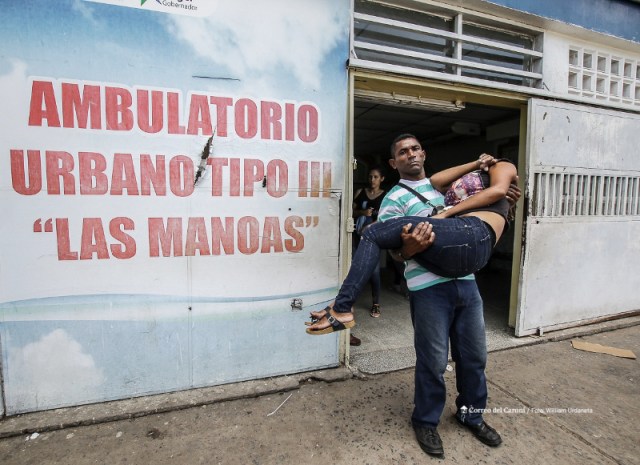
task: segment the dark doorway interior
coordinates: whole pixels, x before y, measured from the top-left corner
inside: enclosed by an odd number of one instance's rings
[[[468,103],[463,110],[452,112],[441,112],[404,105],[390,105],[356,99],[354,118],[354,155],[358,163],[354,178],[354,190],[367,185],[367,173],[370,166],[386,167],[384,187],[386,191],[398,181],[398,176],[388,165],[390,142],[400,133],[413,133],[422,143],[427,152],[426,170],[428,175],[436,171],[475,159],[483,152],[510,159],[517,164],[519,137],[520,113],[517,109],[488,106]],[[394,286],[394,274],[392,264],[383,259],[382,270],[381,318],[370,318],[371,293],[368,287],[364,290],[355,307],[357,326],[352,332],[363,341],[361,346],[351,348],[351,363],[363,371],[373,373],[413,366],[413,337],[405,291]],[[475,276],[485,303],[485,318],[487,326],[489,348],[500,348],[513,338],[513,331],[508,325],[511,271],[513,252],[513,228],[509,229],[497,245],[490,263]]]

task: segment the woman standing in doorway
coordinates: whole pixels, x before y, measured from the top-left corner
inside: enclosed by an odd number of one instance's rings
[[[353,217],[355,221],[356,229],[353,235],[353,254],[355,255],[360,239],[360,235],[366,226],[376,221],[379,209],[386,192],[381,188],[381,183],[385,180],[382,171],[379,167],[371,167],[368,172],[368,187],[359,190],[354,194],[353,213]],[[372,306],[370,312],[370,316],[376,318],[380,316],[380,302],[379,302],[381,283],[380,276],[380,267],[378,263],[371,277],[370,281],[372,296]]]

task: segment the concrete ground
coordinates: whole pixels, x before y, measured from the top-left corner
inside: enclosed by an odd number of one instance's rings
[[[370,289],[366,288],[354,306],[356,325],[352,333],[363,341],[360,346],[350,348],[350,364],[361,372],[369,374],[378,374],[413,367],[415,363],[415,352],[413,346],[413,330],[410,318],[408,301],[403,294],[392,290],[392,271],[383,269],[382,276],[382,286],[380,298],[381,314],[380,318],[370,318],[369,311],[372,301]],[[488,350],[493,351],[535,343],[541,338],[532,336],[519,338],[514,336],[514,330],[508,326],[509,312],[509,294],[511,274],[509,269],[488,268],[477,274],[477,281],[483,298]]]
[[[430,458],[419,448],[410,425],[413,390],[413,368],[367,376],[344,368],[157,396],[17,416],[0,421],[0,463],[4,465],[23,464],[262,464],[411,464],[436,463],[479,464],[640,464],[640,361],[572,349],[571,338],[640,352],[640,318],[636,317],[543,337],[537,343],[490,352],[487,373],[489,384],[489,411],[484,418],[501,433],[505,443],[496,449],[484,446],[453,421],[455,381],[453,372],[446,373],[449,396],[439,429],[445,448],[445,459]]]

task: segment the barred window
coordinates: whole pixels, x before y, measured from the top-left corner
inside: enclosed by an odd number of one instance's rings
[[[540,88],[542,81],[542,67],[541,32],[484,15],[450,7],[429,5],[417,2],[397,1],[394,5],[370,0],[356,0],[353,25],[353,44],[351,65],[372,68],[383,68],[406,74],[438,73],[506,83],[518,86]]]
[[[579,174],[540,172],[534,174],[534,180],[532,206],[532,215],[542,217],[593,216],[629,216],[640,215],[640,176],[614,175]]]

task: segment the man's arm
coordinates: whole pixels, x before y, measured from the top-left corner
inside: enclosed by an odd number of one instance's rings
[[[519,187],[518,188],[519,177],[516,175],[515,179],[512,182],[509,187],[507,192],[506,197],[511,207],[514,207],[516,203],[517,203],[521,196],[521,191]]]
[[[412,225],[410,224],[405,225],[401,234],[403,242],[403,246],[399,249],[391,251],[392,258],[397,261],[402,261],[409,260],[412,256],[425,250],[433,244],[435,240],[435,234],[432,230],[432,225],[428,223],[420,222],[410,231]]]
[[[420,222],[414,227],[413,231],[409,232],[412,226],[409,224],[404,227],[401,236],[403,240],[403,246],[399,249],[389,250],[391,257],[396,261],[402,262],[409,259],[415,254],[427,249],[435,240],[435,233],[432,232],[432,226],[424,222]],[[378,220],[383,221],[396,217],[406,216],[406,213],[402,205],[397,200],[392,200],[394,189],[392,189],[385,197],[382,202]]]

